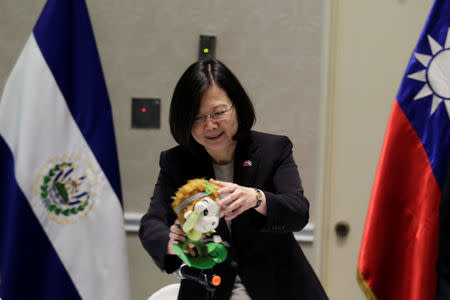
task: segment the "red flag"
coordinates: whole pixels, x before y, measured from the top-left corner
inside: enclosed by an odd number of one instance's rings
[[[427,300],[434,298],[436,287],[436,264],[438,256],[439,206],[446,168],[448,164],[450,149],[450,64],[450,2],[437,0],[434,4],[424,29],[406,71],[390,116],[373,188],[363,236],[358,265],[358,281],[367,298],[382,300],[390,299]]]

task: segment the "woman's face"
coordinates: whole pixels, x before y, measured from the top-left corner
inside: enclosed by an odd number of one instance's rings
[[[191,132],[193,137],[199,144],[203,145],[209,154],[214,158],[218,156],[227,156],[234,151],[236,144],[232,137],[237,133],[238,127],[238,122],[236,112],[232,102],[224,90],[214,84],[206,90],[201,99],[199,110],[195,118],[197,118],[192,127]],[[212,119],[210,114],[213,114],[216,113],[214,117],[216,120]],[[201,118],[207,114],[206,120]]]

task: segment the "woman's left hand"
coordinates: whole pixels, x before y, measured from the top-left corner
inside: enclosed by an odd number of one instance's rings
[[[210,179],[210,181],[220,187],[218,191],[219,194],[229,194],[218,202],[221,207],[226,219],[230,220],[236,217],[245,211],[255,206],[257,201],[256,197],[256,193],[255,189],[238,185],[234,183],[221,181]],[[265,207],[265,202],[260,205]]]

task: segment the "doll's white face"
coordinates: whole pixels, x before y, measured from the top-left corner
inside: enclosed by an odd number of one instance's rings
[[[208,197],[203,198],[203,199],[196,203],[194,210],[200,214],[200,217],[196,224],[195,223],[194,229],[200,232],[205,233],[209,232],[213,230],[218,226],[219,222],[219,218],[220,208],[216,201]]]

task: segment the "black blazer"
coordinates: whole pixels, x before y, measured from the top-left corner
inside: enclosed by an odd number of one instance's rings
[[[222,217],[217,232],[232,245],[227,260],[215,266],[214,271],[222,276],[222,284],[216,291],[214,299],[229,299],[236,274],[239,275],[251,298],[259,300],[270,299],[328,299],[319,281],[294,237],[293,232],[301,230],[309,221],[309,204],[304,195],[297,167],[292,154],[292,143],[287,137],[267,134],[252,131],[248,137],[237,142],[234,163],[234,182],[243,186],[260,188],[267,198],[267,217],[253,209],[249,209],[234,219],[231,224],[232,239]],[[169,239],[169,228],[177,217],[170,206],[171,198],[179,187],[185,184],[188,179],[197,178],[215,178],[211,158],[203,148],[198,155],[194,155],[180,145],[161,153],[160,162],[160,172],[147,214],[142,218],[139,234],[142,244],[159,267],[169,273],[177,269],[182,262],[175,255],[166,255],[166,250]],[[178,299],[205,299],[205,292],[201,286],[191,280],[182,280]],[[246,160],[251,161],[251,166],[243,166]]]

